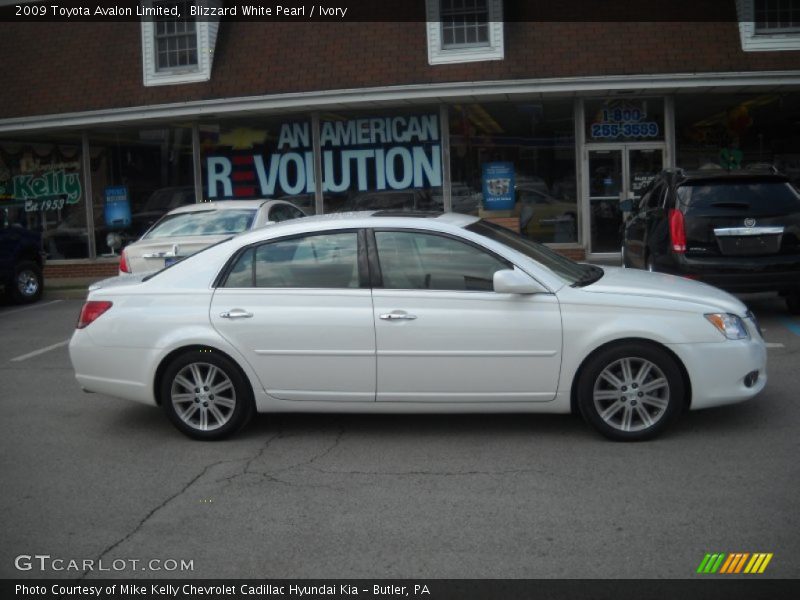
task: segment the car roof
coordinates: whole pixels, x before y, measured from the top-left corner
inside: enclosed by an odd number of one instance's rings
[[[232,200],[210,201],[185,205],[171,210],[169,214],[174,214],[195,212],[207,210],[249,209],[257,209],[269,202],[278,202],[270,199],[257,199],[255,200]]]
[[[444,213],[414,211],[408,212],[393,210],[359,211],[333,213],[310,216],[300,219],[287,220],[270,225],[269,229],[270,233],[279,234],[283,232],[289,234],[323,230],[330,228],[354,228],[389,227],[428,228],[432,222],[463,228],[479,220],[478,216],[450,212]],[[263,229],[239,234],[242,236],[263,237]]]
[[[790,181],[786,175],[772,171],[756,169],[751,169],[733,170],[729,171],[721,169],[700,169],[688,171],[678,170],[676,174],[678,183],[683,183],[697,181],[709,181],[713,180],[717,181],[732,180],[757,180],[764,181],[785,182]]]

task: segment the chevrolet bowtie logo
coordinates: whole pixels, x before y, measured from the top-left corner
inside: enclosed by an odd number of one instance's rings
[[[699,574],[762,574],[773,557],[773,553],[707,553],[701,562],[696,572]]]

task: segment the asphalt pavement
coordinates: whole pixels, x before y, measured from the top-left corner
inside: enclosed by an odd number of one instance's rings
[[[576,417],[547,415],[456,416],[260,415],[238,437],[219,443],[194,442],[176,432],[159,409],[80,391],[74,380],[66,347],[82,301],[49,296],[30,307],[0,306],[0,479],[0,577],[80,577],[457,578],[692,578],[706,552],[766,552],[775,554],[762,577],[800,577],[800,400],[800,318],[790,318],[778,298],[748,299],[762,323],[769,346],[769,383],[764,393],[748,403],[686,414],[669,432],[654,441],[636,444],[612,443],[600,437]],[[20,571],[28,555],[47,555],[65,562]],[[191,561],[192,570],[169,570],[172,561]],[[121,570],[97,571],[99,565],[125,565]]]

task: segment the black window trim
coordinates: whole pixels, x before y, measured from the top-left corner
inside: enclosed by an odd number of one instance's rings
[[[436,231],[420,228],[392,227],[376,227],[368,229],[367,233],[369,268],[371,276],[372,289],[384,289],[398,291],[462,293],[476,294],[497,293],[493,290],[450,290],[410,288],[384,288],[381,268],[375,235],[376,232],[407,232],[437,236],[460,242],[470,246],[491,256],[500,262],[504,263],[509,269],[521,269],[517,265],[494,251],[474,241],[448,232]]]
[[[298,233],[258,241],[239,248],[228,260],[215,279],[212,285],[212,289],[251,290],[307,289],[333,290],[360,289],[370,289],[370,279],[365,229],[354,227],[350,228],[323,230]],[[344,233],[357,233],[357,258],[359,284],[357,288],[301,288],[289,287],[279,288],[250,286],[246,287],[226,288],[225,284],[234,266],[242,255],[250,249],[254,250],[253,270],[255,270],[255,253],[260,246],[273,243],[295,239],[323,235],[334,235]],[[253,284],[255,281],[255,271],[253,271]]]

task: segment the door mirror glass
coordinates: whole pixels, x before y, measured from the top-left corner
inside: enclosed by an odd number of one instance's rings
[[[499,293],[528,294],[545,293],[549,291],[536,281],[521,271],[509,269],[504,269],[495,272],[493,278],[494,292]]]

